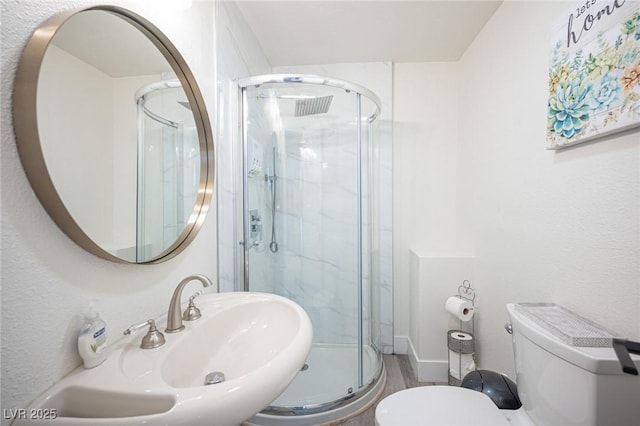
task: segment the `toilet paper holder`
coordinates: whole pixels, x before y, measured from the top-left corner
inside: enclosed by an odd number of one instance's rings
[[[460,297],[468,300],[472,302],[472,305],[476,297],[475,292],[471,286],[471,284],[468,280],[464,280],[462,284],[458,288],[458,297]]]
[[[475,361],[475,342],[474,338],[475,330],[475,314],[467,321],[459,320],[459,326],[457,330],[448,330],[447,335],[448,359],[448,384],[454,386],[460,386],[462,380],[467,373],[476,370]],[[475,312],[475,291],[468,280],[464,280],[462,284],[458,287],[458,292],[457,297],[470,302],[473,309]]]

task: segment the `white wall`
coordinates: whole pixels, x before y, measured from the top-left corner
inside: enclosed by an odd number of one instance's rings
[[[112,142],[114,138],[113,99],[113,81],[108,75],[56,46],[50,45],[42,64],[38,95],[38,129],[42,137],[43,154],[49,161],[49,174],[68,210],[82,229],[103,247],[115,247],[113,227],[104,224],[114,222],[114,209],[112,196],[103,196],[114,192],[114,151]],[[87,209],[87,205],[95,206],[98,215]],[[69,138],[70,132],[74,132],[78,138]],[[87,99],[91,99],[91,109],[87,108]],[[87,176],[77,180],[78,175]]]
[[[1,201],[2,248],[1,341],[2,409],[21,408],[75,367],[80,365],[76,344],[80,315],[91,299],[96,299],[96,306],[109,326],[112,339],[117,339],[128,325],[163,314],[167,309],[172,291],[180,280],[189,274],[200,273],[216,278],[216,232],[215,213],[208,216],[200,233],[190,247],[177,257],[163,264],[149,266],[121,265],[102,260],[84,251],[68,239],[49,218],[35,196],[23,171],[17,151],[12,125],[11,96],[15,71],[22,49],[35,28],[51,15],[67,9],[105,3],[121,5],[145,17],[161,29],[182,53],[198,81],[210,115],[215,115],[214,5],[211,1],[193,2],[189,9],[179,9],[186,3],[173,1],[35,0],[2,0],[2,72],[1,129],[2,139],[1,178],[2,184]]]
[[[475,257],[472,284],[477,291],[476,330],[479,367],[505,372],[514,378],[511,338],[502,329],[507,319],[505,303],[523,301],[545,301],[558,303],[630,338],[640,340],[640,130],[631,131],[561,151],[546,151],[547,73],[550,34],[558,20],[574,3],[505,1],[457,64],[395,64],[394,71],[394,192],[396,336],[408,336],[410,298],[415,296],[408,291],[409,250],[414,242],[423,246],[432,254],[467,252]],[[431,344],[445,345],[444,339]]]
[[[547,73],[551,29],[570,8],[573,2],[509,2],[504,3],[464,55],[460,63],[460,152],[464,154],[461,174],[472,209],[471,226],[476,258],[475,282],[478,294],[480,363],[483,367],[513,372],[510,339],[501,328],[506,319],[505,303],[523,301],[548,301],[557,303],[637,341],[640,337],[640,129],[561,151],[546,151]]]
[[[132,96],[138,89],[152,82],[162,80],[162,75],[154,75],[114,78],[52,44],[48,49],[43,62],[38,91],[38,127],[43,139],[44,156],[48,159],[49,173],[67,208],[81,228],[102,247],[114,254],[128,250],[135,256],[136,227],[136,186],[130,183],[136,179],[137,149],[136,143],[138,122],[137,104]],[[87,209],[87,205],[95,206],[95,210]],[[68,138],[73,131],[77,138]],[[92,108],[86,108],[89,101]]]

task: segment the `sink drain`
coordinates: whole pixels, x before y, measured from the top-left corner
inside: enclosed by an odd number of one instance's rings
[[[218,371],[214,372],[212,372],[206,375],[204,383],[204,385],[208,385],[217,384],[225,381],[225,377],[223,373]]]
[[[305,363],[300,370],[301,371],[306,371],[309,367],[310,366],[306,363]]]

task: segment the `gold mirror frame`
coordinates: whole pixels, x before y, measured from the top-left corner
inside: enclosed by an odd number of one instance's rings
[[[202,226],[212,200],[214,173],[214,144],[212,130],[202,94],[190,69],[177,49],[161,31],[147,20],[132,12],[119,7],[101,5],[71,11],[51,17],[37,28],[23,51],[16,73],[13,100],[14,127],[19,155],[29,181],[36,195],[49,215],[62,231],[77,244],[89,252],[104,259],[119,263],[140,264],[152,264],[164,262],[180,254],[193,240]],[[38,81],[44,56],[53,38],[64,23],[75,15],[90,10],[107,12],[113,14],[129,23],[145,35],[162,54],[168,62],[182,85],[192,110],[196,124],[200,150],[200,176],[195,205],[187,224],[174,243],[157,256],[145,262],[131,262],[113,255],[94,242],[78,225],[62,201],[49,173],[43,153],[37,119],[37,103]]]

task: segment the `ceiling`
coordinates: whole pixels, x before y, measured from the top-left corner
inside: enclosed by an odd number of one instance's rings
[[[457,61],[503,1],[484,0],[312,0],[237,0],[238,7],[261,45],[272,66],[388,61],[402,62]]]
[[[146,75],[153,75],[171,71],[171,67],[163,55],[142,32],[123,18],[106,11],[96,10],[87,10],[76,14],[64,23],[53,39],[53,44],[113,78]]]

